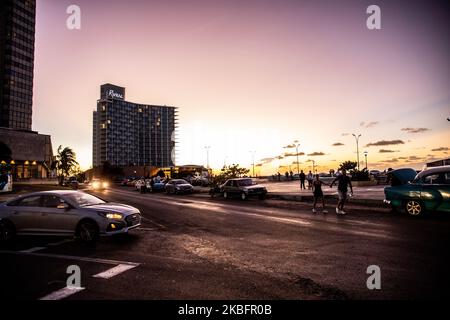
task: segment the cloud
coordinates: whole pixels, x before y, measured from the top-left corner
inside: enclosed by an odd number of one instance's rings
[[[292,164],[297,164],[297,161],[293,161]],[[298,164],[301,164],[303,162],[298,162]]]
[[[390,163],[395,163],[399,161],[397,158],[391,158],[393,159],[386,160],[383,162]]]
[[[393,145],[404,144],[404,141],[398,139],[396,140],[383,140],[367,144],[366,147],[375,146],[382,146]]]
[[[423,158],[415,156],[410,156],[409,155],[408,160],[412,161],[416,161],[424,159]]]
[[[295,144],[290,144],[283,147],[284,148],[295,148],[296,147]]]
[[[332,146],[343,146],[344,144],[340,142],[335,142],[337,143],[333,143]]]
[[[432,129],[426,128],[417,128],[405,127],[407,128],[402,128],[401,131],[404,131],[408,133],[420,133],[425,132],[430,130]]]
[[[350,133],[342,133],[341,136],[346,136],[350,135]]]
[[[262,163],[260,164],[267,164],[273,161],[274,160],[276,159],[273,157],[267,157],[269,158],[265,158],[258,160]]]
[[[255,167],[261,167],[264,165],[261,163],[257,164],[256,163]]]
[[[370,122],[361,122],[360,125],[361,127],[370,128],[375,126],[380,123],[377,121],[372,121]]]
[[[297,153],[284,153],[283,157],[286,157],[297,156]],[[301,156],[306,154],[303,152],[299,152],[298,155]]]
[[[399,152],[399,150],[382,149],[381,149],[380,148],[379,153],[390,153]]]
[[[438,148],[432,149],[430,150],[436,152],[441,151],[449,151],[450,149],[447,147],[440,147]]]
[[[309,153],[308,156],[322,156],[326,154],[323,152],[312,152],[314,153]]]

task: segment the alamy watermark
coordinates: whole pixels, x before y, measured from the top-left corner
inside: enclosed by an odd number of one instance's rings
[[[381,28],[381,8],[377,5],[371,5],[367,7],[366,12],[366,13],[371,15],[366,19],[366,25],[369,30],[380,30]]]
[[[66,20],[66,27],[70,30],[80,30],[81,28],[81,9],[78,5],[72,4],[67,7],[66,12],[69,15]]]
[[[67,267],[66,273],[70,275],[67,279],[66,282],[66,287],[70,289],[81,289],[81,270],[79,266],[77,265],[71,265]]]
[[[377,265],[371,265],[367,267],[366,273],[371,275],[367,278],[366,285],[369,290],[380,290],[381,288],[381,270],[379,266]]]

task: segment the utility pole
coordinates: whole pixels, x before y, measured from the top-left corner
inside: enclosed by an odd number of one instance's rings
[[[253,173],[253,179],[255,176],[255,155],[256,151],[251,151],[252,155],[252,159]]]
[[[205,146],[204,148],[206,149],[207,157],[207,166],[208,170],[210,168],[209,163],[209,152],[210,146]]]
[[[364,151],[365,159],[365,165],[367,172],[368,170],[368,165],[367,160],[368,152],[366,151]]]
[[[360,170],[359,155],[359,139],[361,136],[361,134],[357,134],[359,135],[351,134],[355,137],[357,149],[357,163],[358,171]]]

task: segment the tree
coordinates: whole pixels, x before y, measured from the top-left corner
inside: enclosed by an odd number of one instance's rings
[[[233,165],[223,167],[220,174],[215,176],[214,179],[214,183],[219,184],[224,183],[226,180],[234,178],[238,178],[243,176],[249,173],[250,170],[245,168],[241,168],[240,169],[239,164],[231,164]]]
[[[58,173],[59,179],[59,184],[62,185],[64,181],[65,177],[69,176],[71,174],[78,164],[76,160],[76,154],[72,149],[68,147],[62,148],[62,145],[60,145],[57,150],[56,160],[52,164],[52,169],[56,169]]]
[[[346,161],[342,163],[339,166],[338,170],[342,170],[344,169],[349,172],[356,169],[357,165],[357,162],[353,161]]]

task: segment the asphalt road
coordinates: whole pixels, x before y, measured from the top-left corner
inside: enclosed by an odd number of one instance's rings
[[[143,299],[426,299],[448,297],[449,279],[447,264],[449,260],[450,219],[442,214],[422,219],[413,219],[382,209],[351,207],[347,216],[337,216],[330,207],[330,213],[312,215],[310,204],[275,201],[209,199],[204,195],[169,196],[164,194],[140,194],[125,187],[95,193],[108,200],[130,204],[140,209],[143,215],[143,226],[127,236],[100,239],[95,247],[86,246],[70,239],[29,237],[19,239],[12,247],[2,248],[0,252],[2,283],[1,297],[11,299]],[[65,294],[68,265],[78,265],[81,271],[81,290]],[[369,290],[365,284],[369,275],[365,272],[369,265],[378,265],[381,271],[381,290]]]

